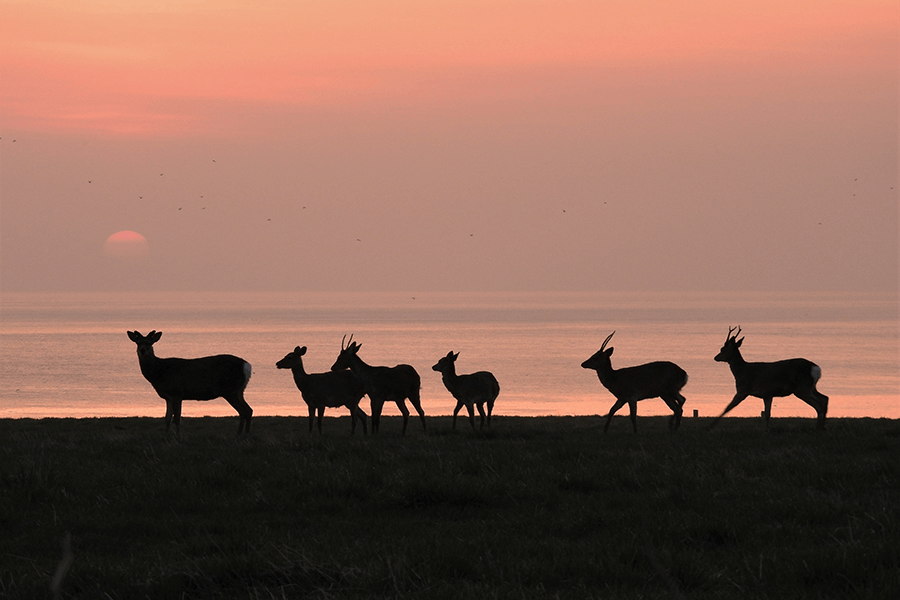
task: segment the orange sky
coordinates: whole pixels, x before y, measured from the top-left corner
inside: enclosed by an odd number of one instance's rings
[[[618,2],[448,1],[343,2],[214,2],[84,2],[15,0],[3,2],[0,42],[5,127],[15,129],[64,130],[175,135],[220,129],[202,114],[205,103],[217,101],[295,106],[339,104],[355,111],[374,103],[414,105],[515,96],[517,89],[496,90],[480,78],[506,72],[515,80],[528,70],[658,68],[690,77],[705,65],[732,63],[749,71],[774,65],[785,72],[825,68],[884,69],[884,45],[896,42],[897,10],[895,2],[729,2],[701,1],[677,3]]]
[[[264,2],[4,0],[0,5],[0,171],[2,176],[1,289],[90,289],[117,284],[103,268],[102,243],[117,230],[133,230],[147,237],[150,252],[147,281],[176,288],[299,289],[363,288],[544,289],[896,289],[898,280],[898,79],[900,11],[895,0],[694,1],[690,2],[472,0],[370,2],[333,0]]]

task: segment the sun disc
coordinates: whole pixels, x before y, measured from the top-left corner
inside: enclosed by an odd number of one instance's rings
[[[132,259],[145,257],[149,255],[149,244],[144,236],[136,232],[128,230],[123,230],[109,236],[104,244],[103,250],[105,255],[111,257],[119,259]]]

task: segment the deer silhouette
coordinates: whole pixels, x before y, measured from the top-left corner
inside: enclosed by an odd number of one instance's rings
[[[628,403],[630,411],[630,417],[634,432],[637,432],[636,410],[638,401],[649,398],[660,397],[674,413],[669,422],[670,429],[675,430],[679,427],[685,399],[679,391],[686,385],[688,378],[687,373],[676,364],[666,361],[660,361],[619,369],[613,369],[610,358],[614,348],[605,349],[615,331],[606,338],[599,351],[582,363],[582,368],[595,370],[601,383],[605,387],[615,396],[616,400],[608,413],[603,432],[608,430],[612,418],[616,411]]]
[[[816,389],[816,384],[821,376],[821,367],[803,357],[773,362],[746,362],[742,356],[740,349],[744,338],[736,339],[741,332],[740,327],[730,328],[724,344],[713,360],[728,363],[735,380],[736,394],[723,412],[713,422],[710,427],[714,427],[724,415],[740,404],[748,396],[760,397],[764,403],[764,419],[766,427],[768,427],[773,397],[785,397],[793,394],[814,408],[817,414],[817,428],[822,429],[825,425],[829,398]]]
[[[356,421],[360,420],[364,433],[367,433],[366,416],[358,404],[365,394],[364,384],[352,371],[330,371],[322,373],[306,374],[302,359],[307,351],[306,346],[298,346],[275,364],[278,369],[291,369],[295,383],[308,407],[309,420],[309,432],[312,433],[314,416],[317,412],[317,422],[319,434],[321,434],[325,407],[346,407],[350,410],[351,420],[351,435],[355,433]]]
[[[403,416],[403,435],[406,433],[409,417],[409,412],[404,401],[408,398],[420,417],[424,429],[426,429],[425,414],[420,403],[420,377],[414,368],[406,363],[391,367],[367,365],[357,354],[362,345],[352,341],[352,336],[345,347],[343,338],[341,352],[330,370],[337,371],[349,369],[361,379],[371,403],[371,430],[373,434],[378,433],[381,413],[385,402],[392,401],[396,403]]]
[[[145,337],[137,331],[128,331],[127,336],[137,344],[137,353],[142,374],[166,402],[166,431],[174,421],[176,433],[180,433],[180,424],[183,400],[207,401],[222,396],[239,413],[238,435],[249,430],[253,411],[244,398],[244,391],[251,376],[251,364],[233,355],[220,355],[189,359],[181,358],[159,358],[155,356],[153,346],[163,334],[154,330]]]
[[[442,380],[446,388],[457,401],[453,414],[453,427],[455,431],[457,415],[464,405],[467,410],[471,427],[475,430],[474,407],[476,407],[480,415],[480,427],[483,428],[485,423],[485,404],[487,404],[487,422],[490,427],[493,406],[500,390],[499,384],[492,373],[485,371],[461,375],[456,375],[455,362],[460,353],[451,351],[435,364],[432,369],[442,374]]]

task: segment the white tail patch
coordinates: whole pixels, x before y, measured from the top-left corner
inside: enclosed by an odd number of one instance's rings
[[[244,363],[245,385],[245,389],[247,384],[248,384],[251,377],[252,372],[252,368],[250,363],[245,361]]]

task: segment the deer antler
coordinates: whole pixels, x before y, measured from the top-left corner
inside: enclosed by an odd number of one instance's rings
[[[607,344],[613,336],[615,332],[614,330],[605,340],[602,345],[600,349],[601,352],[605,349]]]
[[[740,335],[741,330],[740,326],[739,326],[735,328],[729,327],[729,331],[727,337],[726,335],[726,339],[736,339],[738,335]],[[731,335],[734,334],[733,336]]]
[[[346,333],[342,338],[341,348],[342,350],[343,351],[349,348],[351,341],[352,343],[353,334],[351,334],[349,340],[345,339],[347,338]],[[345,346],[345,342],[346,340],[346,344]]]

